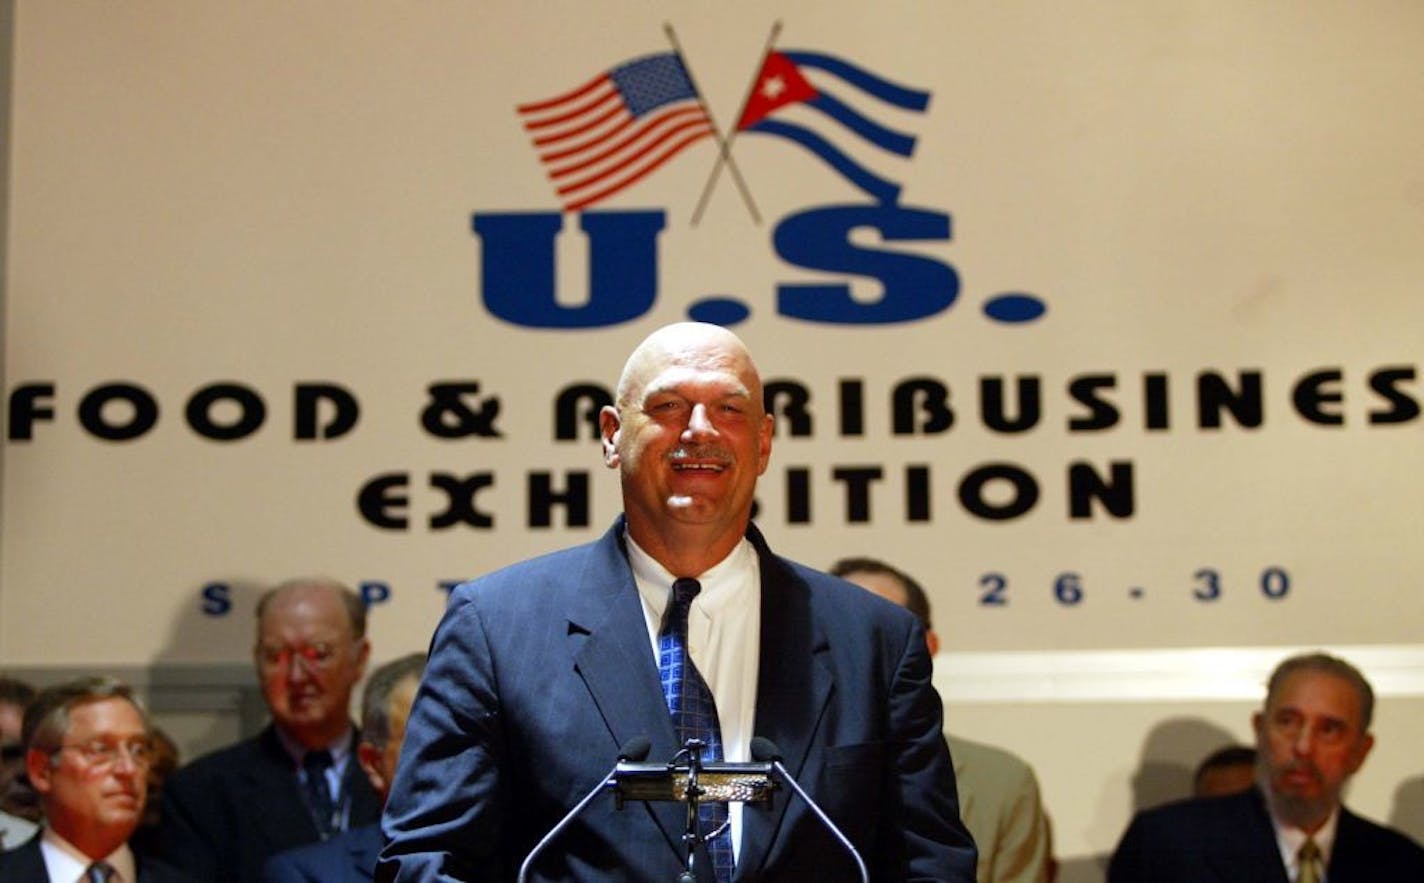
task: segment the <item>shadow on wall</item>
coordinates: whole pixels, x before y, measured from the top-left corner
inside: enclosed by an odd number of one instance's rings
[[[1238,737],[1218,724],[1197,717],[1178,717],[1165,719],[1149,730],[1129,783],[1130,815],[1145,809],[1191,796],[1193,774],[1200,761],[1220,747],[1240,741]],[[1104,883],[1110,853],[1060,859],[1057,883]],[[1103,804],[1113,806],[1115,816],[1121,804],[1122,791],[1103,794]],[[1113,834],[1114,845],[1121,832]]]
[[[1403,781],[1395,791],[1393,807],[1390,815],[1389,824],[1405,833],[1417,841],[1424,844],[1424,774]]]
[[[1133,777],[1133,812],[1192,796],[1194,772],[1198,764],[1215,750],[1238,741],[1235,735],[1217,724],[1200,718],[1182,717],[1165,719],[1151,730],[1144,745],[1138,768]]]
[[[148,701],[156,722],[176,740],[185,761],[232,743],[262,727],[267,715],[251,662],[255,605],[265,587],[254,581],[232,579],[221,600],[228,605],[226,615],[212,616],[203,609],[218,602],[196,595],[175,611],[166,635],[154,635],[155,642],[162,641],[148,672]]]

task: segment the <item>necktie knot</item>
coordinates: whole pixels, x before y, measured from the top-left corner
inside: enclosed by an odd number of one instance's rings
[[[105,861],[96,861],[88,866],[85,872],[84,883],[109,883],[117,871]]]
[[[333,766],[333,758],[330,751],[323,749],[306,752],[303,756],[302,765],[307,774],[324,775],[325,771]]]
[[[683,578],[675,581],[672,586],[672,594],[673,604],[687,609],[700,592],[701,586],[699,581],[689,578]]]

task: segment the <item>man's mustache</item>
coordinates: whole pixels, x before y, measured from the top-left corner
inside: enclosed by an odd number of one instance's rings
[[[668,461],[674,464],[684,461],[711,462],[721,465],[730,465],[734,462],[734,458],[730,452],[720,446],[705,444],[679,445],[667,454]]]

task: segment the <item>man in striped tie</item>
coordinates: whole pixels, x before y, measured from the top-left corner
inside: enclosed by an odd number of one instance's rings
[[[752,743],[775,753],[861,855],[872,880],[972,883],[975,866],[974,844],[962,824],[922,627],[912,614],[841,581],[775,555],[750,519],[757,482],[770,460],[774,419],[765,411],[761,379],[742,341],[718,325],[679,323],[655,331],[632,352],[600,421],[605,466],[619,471],[624,511],[600,540],[507,568],[456,588],[434,640],[384,820],[388,841],[377,880],[511,880],[538,842],[605,776],[623,745],[651,744],[650,761],[751,761]],[[680,803],[653,802],[616,809],[611,795],[599,795],[529,865],[529,879],[544,881],[676,881],[689,861],[699,883],[861,880],[855,858],[789,786],[774,793],[770,805],[704,804],[695,817]]]
[[[43,831],[18,849],[0,854],[0,880],[11,883],[192,883],[188,877],[158,862],[139,859],[127,844],[141,819],[147,792],[146,776],[151,758],[151,730],[147,717],[123,682],[94,676],[47,688],[26,708],[23,727],[26,773],[40,798],[46,821]]]

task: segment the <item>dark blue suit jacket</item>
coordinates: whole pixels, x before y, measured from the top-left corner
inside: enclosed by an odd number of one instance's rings
[[[1137,814],[1112,857],[1108,874],[1108,883],[1289,883],[1262,792],[1254,788],[1241,794],[1177,802]],[[1417,883],[1424,880],[1424,849],[1404,835],[1364,819],[1342,808],[1328,872],[1329,883]]]
[[[335,835],[326,841],[282,852],[267,861],[263,873],[263,883],[366,883],[372,879],[383,840],[378,824],[371,824]]]
[[[400,765],[383,821],[389,842],[377,880],[512,880],[529,849],[610,769],[620,746],[638,735],[651,739],[650,761],[669,761],[680,747],[664,701],[640,601],[624,549],[622,518],[599,541],[513,566],[457,588],[433,640],[429,664],[407,728]],[[761,645],[754,732],[777,743],[790,770],[859,848],[876,881],[974,881],[973,843],[959,820],[953,776],[922,630],[914,616],[858,587],[776,557],[753,527],[748,534],[761,560]],[[629,804],[620,811],[602,794],[541,858],[531,879],[569,881],[674,880],[679,869],[686,808],[677,803]],[[780,789],[771,805],[747,806],[736,881],[858,881],[853,862],[791,791]]]
[[[206,883],[256,883],[267,858],[279,852],[319,841],[319,833],[304,801],[292,760],[281,744],[274,728],[270,725],[257,736],[205,756],[179,769],[163,787],[160,846],[163,859]],[[353,828],[378,822],[382,803],[352,753],[347,762],[342,787],[349,796],[348,825]]]
[[[50,883],[40,846],[41,835],[36,835],[24,844],[12,850],[0,853],[0,881],[7,883]],[[196,883],[195,879],[184,875],[175,869],[156,861],[136,857],[138,877],[137,883]]]

